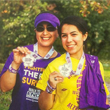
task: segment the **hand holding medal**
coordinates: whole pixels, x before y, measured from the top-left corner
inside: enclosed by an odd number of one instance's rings
[[[64,78],[59,72],[56,71],[52,72],[49,76],[49,84],[54,88],[56,88],[57,83],[62,82],[63,82]]]
[[[36,44],[38,43],[34,44],[34,52],[30,51],[32,53],[25,55],[27,56],[23,57],[22,62],[23,60],[24,66],[28,67],[27,66],[33,67],[31,66],[33,66],[35,61],[41,59],[49,59],[52,55],[54,52],[54,47],[52,47],[48,53],[47,53],[45,57],[41,57],[38,53],[38,44]]]
[[[28,67],[28,66],[32,67],[34,64],[34,63],[37,59],[41,59],[41,57],[37,54],[31,51],[30,52],[32,53],[25,55],[27,56],[23,57],[22,62],[23,60],[24,66]]]
[[[14,61],[17,65],[20,65],[22,62],[22,58],[26,56],[28,54],[30,54],[30,52],[28,48],[26,47],[18,47],[15,49],[13,49]]]

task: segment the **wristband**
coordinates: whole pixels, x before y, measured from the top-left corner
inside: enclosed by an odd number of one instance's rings
[[[11,63],[8,69],[11,73],[17,74],[18,71],[14,69],[11,65]]]
[[[52,94],[53,90],[51,90],[47,87],[49,86],[46,87],[46,92],[50,94]]]
[[[51,87],[48,80],[47,84],[48,86],[52,91],[56,89],[57,88],[53,88],[52,85]]]

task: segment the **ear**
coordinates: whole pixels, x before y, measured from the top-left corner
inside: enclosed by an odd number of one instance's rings
[[[36,32],[36,29],[33,30]]]
[[[87,41],[86,40],[88,36],[88,32],[86,32],[83,36],[83,41]]]
[[[59,36],[58,32],[57,30],[56,37],[57,39]]]

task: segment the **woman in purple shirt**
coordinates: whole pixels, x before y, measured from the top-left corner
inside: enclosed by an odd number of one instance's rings
[[[0,89],[4,92],[8,91],[13,89],[12,96],[12,101],[9,110],[39,110],[38,101],[39,96],[40,92],[41,91],[36,88],[36,85],[43,71],[50,62],[57,57],[61,56],[60,55],[57,51],[54,50],[53,45],[54,42],[58,36],[58,30],[57,30],[60,24],[60,22],[58,18],[54,15],[50,13],[46,12],[38,15],[35,19],[35,23],[34,23],[37,42],[37,43],[34,44],[21,47],[20,46],[15,49],[13,49],[13,51],[8,58],[0,75]]]

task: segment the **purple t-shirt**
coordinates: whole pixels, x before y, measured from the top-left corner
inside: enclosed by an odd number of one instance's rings
[[[17,76],[16,83],[15,87],[13,88],[12,97],[12,102],[10,106],[9,110],[39,110],[38,104],[38,100],[40,92],[41,91],[36,88],[36,85],[43,71],[51,61],[60,56],[59,52],[58,55],[56,57],[48,59],[42,59],[38,60],[35,62],[33,67],[24,67],[23,63],[21,64],[19,69],[18,72]],[[0,76],[6,71],[13,60],[13,53],[11,53],[7,60],[1,73]],[[33,51],[33,45],[29,45],[27,46],[26,46],[29,50]]]

